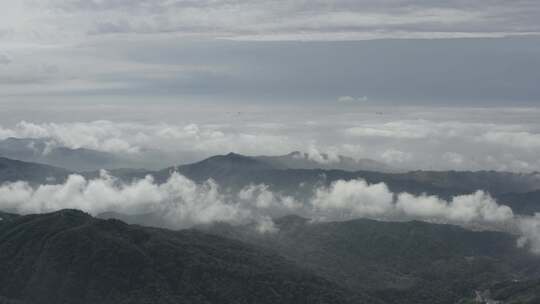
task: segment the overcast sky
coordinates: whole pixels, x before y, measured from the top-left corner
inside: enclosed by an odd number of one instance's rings
[[[331,102],[343,97],[380,102],[407,103],[536,103],[540,97],[538,82],[540,66],[540,1],[409,1],[387,0],[276,1],[154,0],[0,0],[0,94],[3,100],[16,96],[70,95],[75,96],[150,96],[154,102],[177,96],[179,100],[212,100],[256,102]]]
[[[408,167],[478,169],[539,170],[540,166],[535,156],[540,152],[539,116],[536,107],[540,106],[540,1],[325,0],[251,1],[183,0],[0,0],[0,136],[19,135],[40,135],[23,128],[46,125],[55,130],[67,130],[76,123],[96,131],[95,120],[107,119],[112,126],[98,136],[118,137],[127,142],[124,148],[138,145],[124,123],[155,136],[164,124],[182,132],[198,132],[196,152],[216,153],[229,151],[262,154],[283,153],[312,146],[322,151],[335,151],[357,157],[370,157]],[[107,150],[94,140],[89,144],[72,144]],[[185,144],[167,147],[171,149],[187,149]],[[221,136],[218,130],[224,137],[210,143],[211,136]]]

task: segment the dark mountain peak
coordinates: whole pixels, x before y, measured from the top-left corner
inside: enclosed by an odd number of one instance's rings
[[[251,157],[245,156],[237,153],[231,152],[225,155],[219,155],[216,157],[221,157],[227,159],[237,161],[242,161],[253,160]]]
[[[220,155],[213,157],[214,160],[227,161],[241,163],[252,163],[256,162],[256,160],[248,156],[247,156],[232,152],[229,153],[225,155]]]
[[[290,214],[292,215],[288,215],[275,219],[275,224],[279,226],[299,225],[303,225],[310,221],[310,219],[299,216],[300,215]]]
[[[53,216],[64,217],[72,217],[89,218],[92,216],[91,215],[83,211],[76,209],[63,209],[61,210],[52,212],[47,215]]]
[[[59,170],[67,172],[65,169],[48,165],[39,163],[30,162],[19,160],[9,158],[1,156],[0,157],[0,166],[7,167],[25,168],[29,168],[34,169],[39,168],[55,170]]]
[[[298,157],[305,157],[305,153],[304,153],[300,151],[293,151],[286,155],[287,156],[300,158]]]
[[[219,155],[211,157],[194,164],[192,165],[199,166],[208,166],[220,168],[237,169],[249,170],[272,169],[273,167],[269,165],[254,158],[231,152],[231,153],[224,155]]]
[[[40,214],[36,214],[25,216],[21,216],[16,219],[27,222],[29,227],[40,227],[44,232],[48,230],[53,230],[58,229],[58,231],[80,226],[92,221],[93,220],[92,216],[82,211],[73,209],[62,209],[64,210],[55,211],[50,213]],[[28,219],[33,219],[29,221]],[[35,228],[28,228],[33,229]]]

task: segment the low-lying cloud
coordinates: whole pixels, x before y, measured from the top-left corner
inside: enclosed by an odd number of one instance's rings
[[[209,156],[234,152],[249,155],[283,155],[295,151],[305,151],[309,160],[328,165],[339,162],[339,155],[349,156],[355,159],[368,158],[383,162],[400,169],[449,170],[491,170],[521,172],[540,171],[540,162],[537,156],[540,151],[540,126],[537,119],[539,111],[531,108],[525,113],[519,109],[474,110],[438,109],[430,113],[429,109],[417,110],[411,108],[395,109],[368,108],[356,109],[352,107],[348,113],[291,114],[291,111],[276,112],[270,117],[264,111],[240,112],[236,111],[213,116],[211,124],[197,115],[209,116],[205,111],[187,114],[177,113],[171,108],[171,115],[179,117],[174,122],[162,123],[102,120],[94,121],[41,123],[25,121],[16,122],[10,126],[0,126],[0,139],[11,137],[44,139],[53,147],[86,148],[129,156],[160,163],[160,167],[196,161]],[[498,124],[491,123],[493,117],[498,120]],[[161,157],[151,152],[162,152]],[[128,111],[123,107],[118,111]]]
[[[10,210],[23,214],[49,212],[69,208],[82,210],[93,215],[98,215],[105,212],[117,212],[127,214],[134,214],[155,213],[160,214],[169,225],[180,228],[192,225],[217,221],[224,221],[237,223],[250,216],[247,210],[243,210],[234,204],[225,203],[225,197],[220,193],[218,185],[211,181],[199,185],[181,175],[174,173],[164,184],[156,184],[151,176],[126,184],[118,181],[103,171],[99,178],[88,180],[79,175],[70,175],[64,184],[42,185],[35,188],[22,181],[3,185],[0,189],[1,203],[2,209]]]
[[[533,217],[523,217],[518,220],[518,226],[520,231],[522,235],[518,240],[518,246],[523,247],[528,246],[533,253],[540,254],[540,213],[536,213]]]
[[[415,195],[408,193],[392,193],[384,183],[370,184],[363,180],[339,180],[326,187],[318,187],[311,202],[310,216],[317,220],[345,220],[364,217],[388,220],[422,220],[431,222],[455,224],[470,227],[483,227],[487,229],[495,228],[521,234],[516,244],[520,247],[527,247],[534,253],[540,254],[540,212],[533,216],[516,216],[510,207],[500,204],[486,192],[479,190],[470,194],[453,196],[450,200],[445,200],[433,195]]]
[[[175,228],[186,228],[194,225],[224,222],[235,224],[254,222],[261,224],[260,231],[271,231],[269,215],[279,216],[297,208],[299,203],[290,197],[283,197],[273,193],[264,185],[251,185],[246,187],[236,195],[227,194],[212,180],[199,184],[177,173],[173,173],[165,183],[157,184],[151,176],[125,184],[110,175],[104,170],[98,178],[89,179],[77,174],[70,175],[63,184],[41,185],[35,188],[23,181],[0,185],[0,209],[25,214],[50,212],[63,209],[79,209],[95,216],[103,213],[114,212],[129,215],[151,214],[161,218],[164,226]]]
[[[339,180],[326,187],[316,189],[312,203],[317,213],[328,219],[349,219],[359,217],[380,217],[400,219],[417,219],[442,221],[459,224],[465,224],[473,222],[486,223],[500,223],[511,220],[514,216],[511,208],[499,204],[488,194],[483,191],[477,191],[471,194],[454,196],[451,200],[447,201],[436,196],[421,195],[417,196],[409,193],[402,193],[396,194],[390,191],[385,183],[369,184],[363,180],[353,180],[347,181]]]
[[[340,180],[335,182],[328,188],[320,188],[315,191],[315,195],[312,203],[315,208],[316,213],[320,213],[324,216],[332,215],[339,218],[370,217],[384,215],[392,210],[393,195],[384,183],[369,185],[363,180],[356,180],[346,181]]]
[[[365,217],[386,220],[421,220],[470,226],[503,227],[515,227],[520,234],[518,245],[527,248],[536,253],[540,253],[540,213],[533,217],[517,217],[508,206],[499,204],[488,194],[483,191],[452,197],[449,201],[433,196],[391,192],[384,183],[370,184],[363,180],[337,181],[328,186],[315,187],[312,198],[302,201],[272,190],[268,185],[248,185],[236,193],[230,193],[211,180],[199,184],[175,172],[165,183],[157,184],[151,176],[126,184],[103,171],[97,179],[87,179],[79,175],[71,175],[63,184],[43,185],[33,187],[22,181],[3,184],[0,188],[0,209],[22,214],[50,212],[66,208],[79,209],[94,215],[110,212],[132,215],[150,214],[159,218],[161,225],[178,229],[217,222],[236,224],[254,223],[257,230],[263,234],[278,231],[271,218],[292,214],[309,217],[316,221],[339,221]]]
[[[425,219],[444,219],[456,223],[483,222],[495,222],[495,223],[508,221],[513,218],[513,211],[508,206],[500,205],[488,194],[483,191],[477,191],[472,194],[454,196],[450,201],[446,201],[435,196],[426,196],[428,195],[415,196],[408,193],[400,193],[395,206],[398,211],[409,217]]]

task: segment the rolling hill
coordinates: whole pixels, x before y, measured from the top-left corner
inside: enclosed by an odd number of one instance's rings
[[[209,232],[261,246],[279,254],[353,292],[357,290],[368,290],[372,296],[382,299],[387,303],[454,303],[473,294],[476,290],[497,282],[518,279],[540,278],[540,258],[522,249],[517,249],[514,235],[496,232],[474,232],[456,226],[431,224],[417,221],[407,222],[383,222],[361,219],[344,222],[327,222],[313,223],[306,219],[296,216],[289,216],[276,220],[277,232],[273,234],[259,234],[250,226],[233,226],[221,224],[200,228]]]
[[[193,230],[173,231],[128,225],[116,220],[100,220],[76,210],[62,210],[55,213],[23,216],[0,221],[0,301],[37,304],[80,303],[378,303],[365,295],[353,297],[342,288],[327,280],[300,268],[280,256],[237,241]]]

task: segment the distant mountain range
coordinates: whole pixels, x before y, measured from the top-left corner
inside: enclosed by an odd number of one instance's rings
[[[216,223],[189,230],[175,231],[126,224],[114,218],[133,224],[161,226],[160,218],[153,214],[128,215],[110,212],[99,215],[100,220],[78,211],[64,210],[48,214],[21,216],[0,211],[0,303],[253,303],[372,303],[376,304],[441,303],[474,303],[475,298],[503,300],[507,303],[537,303],[539,296],[537,283],[540,278],[540,257],[531,254],[524,248],[516,248],[516,236],[501,232],[477,232],[450,225],[440,225],[421,222],[385,222],[363,219],[340,222],[316,222],[294,215],[274,219],[276,232],[263,234],[255,231],[254,224],[236,225]],[[489,171],[469,172],[441,171],[384,172],[289,168],[272,158],[247,156],[231,153],[211,157],[196,163],[171,167],[157,171],[141,169],[113,169],[109,173],[127,182],[151,174],[158,183],[166,181],[174,170],[199,183],[211,178],[227,189],[237,190],[247,185],[264,183],[274,191],[298,197],[309,197],[314,188],[338,180],[364,179],[370,183],[385,182],[392,192],[428,193],[444,197],[483,189],[492,193],[501,203],[511,206],[518,215],[540,212],[540,175]],[[0,183],[24,180],[34,185],[60,183],[76,171],[46,165],[0,157]],[[87,178],[97,178],[99,171],[78,172]]]
[[[5,157],[24,161],[40,163],[64,168],[74,171],[93,171],[101,169],[132,168],[137,168],[158,169],[175,162],[175,157],[166,154],[156,150],[146,150],[139,153],[113,153],[84,148],[70,148],[54,144],[54,141],[43,139],[15,138],[8,138],[0,141],[0,157]]]
[[[114,169],[108,171],[114,176],[126,181],[130,181],[150,175],[154,176],[157,183],[165,182],[172,172],[176,171],[197,182],[203,182],[211,178],[223,187],[238,190],[250,184],[267,184],[272,190],[303,199],[311,197],[314,187],[328,185],[334,181],[339,180],[365,179],[369,183],[377,183],[384,182],[394,193],[407,192],[414,194],[428,194],[448,198],[454,195],[471,193],[479,189],[487,191],[497,198],[501,203],[508,205],[521,214],[532,214],[540,211],[540,173],[517,173],[490,171],[414,171],[403,173],[387,173],[368,171],[355,171],[312,169],[286,169],[256,158],[233,153],[211,157],[196,163],[171,167],[157,171],[141,169]],[[4,158],[0,158],[0,183],[22,180],[37,184],[49,184],[63,182],[72,171],[56,167]],[[79,173],[88,178],[95,178],[99,176],[98,170]]]
[[[273,168],[282,169],[316,169],[333,170],[356,171],[372,171],[390,173],[400,172],[401,171],[384,163],[370,159],[356,159],[339,155],[335,157],[335,159],[326,154],[317,155],[321,158],[319,159],[315,159],[307,153],[297,151],[281,156],[257,156],[253,158],[262,162],[270,164]]]
[[[480,189],[485,190],[493,194],[512,193],[523,193],[540,190],[540,173],[517,173],[493,171],[413,171],[401,173],[389,173],[370,171],[358,171],[284,168],[266,160],[268,158],[251,157],[233,153],[216,156],[191,164],[171,167],[158,171],[148,171],[147,174],[151,174],[163,181],[169,176],[171,171],[177,171],[196,181],[200,182],[212,178],[222,185],[234,188],[240,188],[246,185],[262,183],[269,185],[277,190],[292,193],[297,192],[301,183],[305,188],[317,184],[328,184],[339,179],[348,180],[361,178],[371,183],[385,182],[393,192],[425,193],[446,196],[472,192]],[[122,174],[126,177],[126,171]]]
[[[36,163],[32,163],[0,157],[0,183],[22,181],[26,181],[33,184],[39,184],[62,183],[72,171],[65,169]]]
[[[113,154],[84,148],[72,149],[65,147],[59,147],[50,145],[47,140],[41,139],[33,139],[10,138],[0,141],[0,155],[6,157],[25,161],[41,163],[64,168],[75,171],[90,170],[95,170],[98,168],[110,168],[116,164],[122,164],[123,160]]]
[[[152,169],[163,168],[169,164],[177,162],[180,156],[166,153],[155,150],[145,150],[138,153],[113,153],[84,148],[73,149],[55,144],[53,140],[25,138],[8,138],[0,141],[0,157],[5,157],[25,161],[41,163],[64,168],[75,171],[92,171],[102,169],[129,168],[143,168]],[[307,153],[293,152],[287,155],[277,156],[258,156],[252,158],[268,164],[274,168],[285,169],[334,169],[350,171],[360,171],[397,172],[398,170],[384,163],[369,159],[362,159],[356,160],[352,158],[343,156],[338,156],[333,160],[326,154],[319,155],[320,161],[315,160]]]

